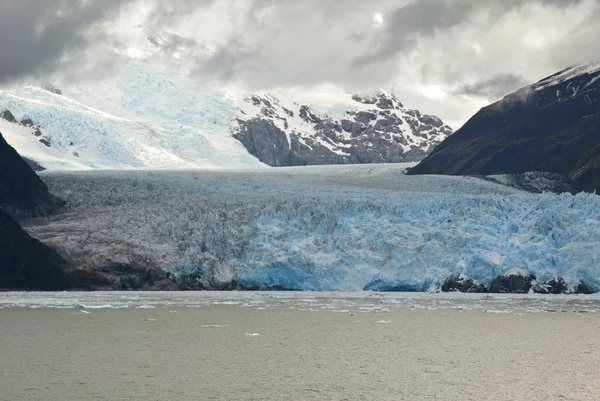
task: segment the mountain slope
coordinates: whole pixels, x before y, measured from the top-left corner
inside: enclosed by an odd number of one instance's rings
[[[0,132],[0,209],[3,209],[15,218],[35,217],[36,216],[46,215],[55,211],[64,203],[61,200],[50,194],[47,187],[37,175],[19,155],[12,147],[8,145]]]
[[[22,218],[47,215],[57,210],[64,202],[49,193],[48,188],[13,148],[9,146],[0,133],[0,289],[57,290],[76,288],[87,288],[107,284],[103,278],[92,272],[85,272],[73,269],[67,261],[56,251],[33,238],[21,228],[15,218]],[[11,119],[10,115],[5,114],[4,118]]]
[[[577,190],[600,192],[600,62],[583,66],[572,67],[507,96],[502,100],[482,109],[461,128],[447,139],[416,167],[410,170],[410,174],[439,174],[472,175],[515,174],[529,172],[546,172],[559,174]]]

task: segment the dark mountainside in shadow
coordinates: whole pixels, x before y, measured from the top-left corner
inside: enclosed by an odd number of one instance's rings
[[[57,211],[64,204],[61,200],[49,193],[48,188],[37,175],[0,134],[0,289],[21,290],[45,290],[88,289],[107,286],[107,281],[96,273],[76,270],[55,250],[43,244],[26,233],[15,219],[44,216]]]
[[[486,175],[507,174],[521,174],[529,172],[545,172],[557,174],[575,191],[600,192],[600,63],[586,66],[570,68],[507,96],[502,100],[482,109],[461,128],[448,138],[417,166],[410,170],[409,174]]]
[[[14,218],[19,219],[33,217],[44,216],[55,212],[64,204],[61,200],[49,193],[47,186],[44,183],[30,167],[28,163],[8,144],[0,132],[0,206]]]

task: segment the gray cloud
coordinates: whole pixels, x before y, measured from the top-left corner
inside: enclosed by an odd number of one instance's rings
[[[471,21],[480,14],[486,13],[496,19],[517,8],[533,4],[539,4],[547,6],[563,8],[572,6],[585,0],[504,0],[500,1],[492,0],[414,0],[409,3],[394,10],[391,15],[381,42],[375,51],[360,57],[355,61],[359,65],[375,63],[392,58],[400,52],[404,51],[424,36],[429,36],[435,33],[444,31]]]
[[[507,64],[502,71],[502,51],[507,51],[500,42],[501,51],[495,51],[491,42],[485,49],[484,62],[470,59],[475,57],[471,50],[465,50],[461,39],[470,38],[478,40],[477,34],[472,32],[461,37],[462,30],[478,30],[483,33],[492,26],[504,24],[509,17],[524,26],[528,7],[537,6],[544,10],[554,10],[555,16],[584,3],[599,3],[593,0],[445,0],[381,1],[335,0],[324,2],[309,0],[303,2],[289,1],[256,0],[249,2],[248,12],[238,28],[229,33],[229,40],[217,46],[212,54],[198,59],[195,71],[196,77],[227,82],[241,82],[251,87],[263,88],[291,85],[312,85],[324,82],[335,82],[351,87],[361,88],[388,84],[408,66],[407,61],[417,49],[423,52],[417,57],[418,71],[407,71],[415,78],[426,83],[437,81],[453,82],[455,86],[464,86],[473,81],[482,80],[488,76],[473,77],[468,74],[512,74],[515,66]],[[580,54],[591,52],[569,42],[570,32],[562,45],[554,44],[554,54],[548,52],[539,54],[548,70],[564,67],[564,60],[580,60]],[[592,39],[600,29],[591,17],[578,25],[568,28],[574,31],[588,25],[586,48],[597,49]],[[497,42],[523,39],[511,36],[508,25],[496,38]],[[382,13],[385,21],[382,27],[374,27],[372,16],[378,11]],[[526,79],[532,79],[541,68],[527,68],[532,71],[516,71]],[[532,50],[520,43],[512,43],[515,54]],[[428,49],[421,44],[431,38],[440,39]],[[446,51],[445,59],[436,66],[440,51]],[[482,70],[476,72],[467,64],[474,61]],[[443,42],[446,35],[451,35],[455,43]],[[553,29],[553,26],[537,26],[541,31]],[[568,21],[553,21],[549,24],[568,24]],[[444,49],[440,48],[439,43],[450,46]],[[490,95],[497,96],[497,91],[490,91]],[[493,62],[497,68],[488,69]]]
[[[389,89],[394,87],[397,95],[410,101],[407,105],[457,121],[464,120],[486,100],[492,100],[572,64],[600,57],[596,38],[600,36],[600,0],[267,0],[4,0],[0,17],[0,82],[28,75],[58,72],[69,77],[91,77],[115,64],[133,46],[139,46],[139,31],[159,42],[165,57],[186,57],[192,66],[192,78],[203,86],[207,83],[237,85],[250,91],[286,87],[310,87],[330,82],[348,90]],[[139,23],[138,36],[131,29]]]
[[[531,83],[519,75],[509,73],[507,74],[500,74],[489,77],[473,83],[466,84],[457,91],[458,94],[472,96],[477,96],[492,100],[498,99],[521,88],[526,86]]]
[[[104,19],[116,15],[120,6],[128,0],[81,1],[77,0],[3,0],[2,9],[0,13],[0,82],[16,77],[57,68],[65,51],[71,49],[81,49],[86,47],[89,43],[84,34],[94,24]],[[100,30],[92,40],[97,40],[102,33]]]

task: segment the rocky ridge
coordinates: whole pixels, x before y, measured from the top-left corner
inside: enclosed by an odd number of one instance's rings
[[[341,118],[318,112],[308,105],[282,100],[273,95],[254,96],[244,99],[245,104],[241,105],[241,114],[233,126],[234,137],[240,141],[250,153],[266,164],[275,167],[313,165],[419,162],[452,133],[452,129],[437,117],[423,114],[417,110],[411,110],[404,107],[395,96],[381,92],[373,96],[352,95],[353,107]]]

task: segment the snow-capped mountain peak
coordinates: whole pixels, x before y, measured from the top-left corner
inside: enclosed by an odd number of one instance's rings
[[[265,163],[274,166],[402,162],[414,162],[420,160],[452,133],[451,129],[435,116],[423,115],[419,111],[405,108],[394,95],[383,92],[368,96],[347,94],[347,99],[342,99],[344,112],[340,113],[342,107],[320,110],[316,110],[305,104],[272,94],[258,95],[244,98],[239,106],[241,111],[233,128],[235,137],[245,145],[249,152]]]
[[[577,65],[565,69],[540,81],[533,86],[533,90],[542,90],[551,86],[555,86],[567,81],[577,78],[581,78],[583,80],[589,79],[584,86],[588,86],[600,78],[600,61],[587,64]]]

